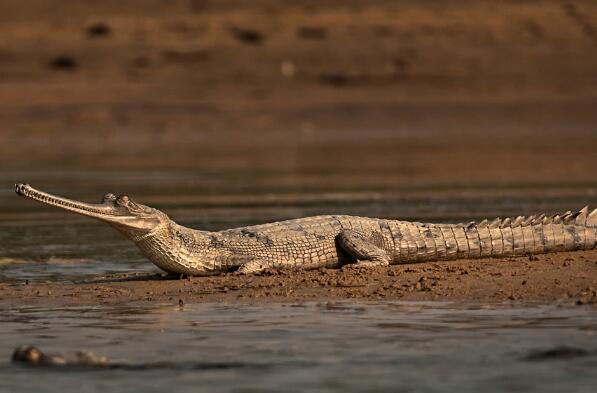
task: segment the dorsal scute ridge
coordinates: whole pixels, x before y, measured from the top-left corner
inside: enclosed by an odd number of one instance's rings
[[[587,217],[586,221],[586,225],[589,226],[595,226],[597,223],[597,209],[594,209]]]
[[[519,216],[512,222],[511,227],[517,227],[521,226],[525,218],[523,216]]]
[[[509,218],[505,218],[501,223],[500,227],[503,228],[510,227],[511,223],[511,219],[508,217]]]
[[[514,219],[508,217],[502,220],[498,217],[491,221],[485,219],[479,222],[472,221],[467,223],[463,223],[453,224],[458,228],[471,229],[476,227],[505,228],[509,227],[513,228],[521,226],[525,227],[533,225],[562,224],[573,224],[583,226],[597,226],[597,209],[592,210],[589,214],[589,207],[586,206],[577,212],[566,211],[565,213],[548,216],[545,214],[526,216],[518,216]]]
[[[584,208],[580,210],[578,215],[576,218],[575,223],[582,226],[586,225],[587,218],[589,211],[589,210],[588,206],[585,206]]]
[[[532,224],[535,225],[542,224],[544,217],[545,219],[545,214],[542,214],[538,216],[534,216],[534,218]]]
[[[565,225],[566,224],[570,224],[575,223],[576,219],[580,214],[580,212],[577,212],[573,214],[569,214],[563,217]]]

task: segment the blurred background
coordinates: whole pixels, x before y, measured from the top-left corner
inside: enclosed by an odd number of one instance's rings
[[[336,1],[216,0],[14,1],[0,1],[0,178],[6,186],[0,196],[7,220],[34,211],[33,221],[49,210],[14,197],[12,183],[23,182],[75,197],[98,199],[105,192],[127,192],[142,202],[164,208],[176,218],[215,228],[320,213],[343,213],[443,220],[576,208],[596,200],[595,153],[597,146],[597,3],[586,1]]]

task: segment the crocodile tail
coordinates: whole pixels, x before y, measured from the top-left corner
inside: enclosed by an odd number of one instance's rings
[[[492,221],[472,222],[465,224],[429,224],[411,223],[401,227],[410,236],[403,236],[401,243],[407,242],[410,248],[398,250],[399,260],[413,262],[473,258],[519,256],[562,251],[589,250],[597,247],[597,208],[591,211],[586,207],[575,213],[569,212],[552,216],[540,215],[502,219],[498,218]]]
[[[519,256],[524,255],[563,251],[586,250],[594,249],[596,245],[597,209],[589,212],[590,208],[586,207],[575,213],[569,212],[548,216],[542,215],[525,217],[521,216],[515,218],[497,219],[492,222],[472,223],[464,228],[464,235],[457,237],[460,255],[465,255],[469,258],[493,256],[491,257]]]

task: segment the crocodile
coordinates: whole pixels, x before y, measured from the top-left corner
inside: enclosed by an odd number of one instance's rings
[[[115,363],[111,362],[105,357],[96,355],[90,351],[82,350],[66,354],[55,355],[47,354],[34,346],[19,346],[14,351],[12,357],[12,362],[27,364],[33,366],[66,366],[70,365],[85,366],[94,366],[107,367]]]
[[[177,224],[161,211],[135,202],[127,195],[105,194],[99,204],[91,204],[61,197],[37,190],[26,184],[15,184],[15,191],[19,195],[105,222],[134,242],[144,256],[167,273],[201,276],[213,275],[226,272],[257,273],[267,269],[292,268],[296,269],[331,268],[353,263],[359,266],[381,266],[397,264],[462,259],[520,256],[553,252],[595,249],[596,244],[597,209],[591,211],[586,207],[575,213],[567,212],[561,215],[538,215],[459,224],[437,224],[341,215],[323,215],[231,229],[214,232],[191,229]]]
[[[105,356],[96,355],[95,353],[87,350],[78,350],[69,352],[52,354],[45,352],[35,346],[27,345],[23,345],[18,347],[13,351],[12,358],[13,363],[27,366],[45,368],[79,369],[84,370],[124,370],[128,371],[143,370],[170,369],[193,370],[211,370],[241,368],[256,368],[262,366],[258,364],[251,364],[240,362],[189,362],[179,363],[164,361],[134,363],[127,360],[117,359],[112,359]]]

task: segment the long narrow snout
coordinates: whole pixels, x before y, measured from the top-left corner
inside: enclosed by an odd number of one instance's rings
[[[92,204],[69,199],[53,195],[45,192],[39,191],[27,184],[15,184],[15,192],[19,195],[32,199],[45,204],[58,207],[70,211],[86,216],[100,219],[104,221],[117,223],[121,221],[123,217],[114,207],[113,205],[105,204]]]

